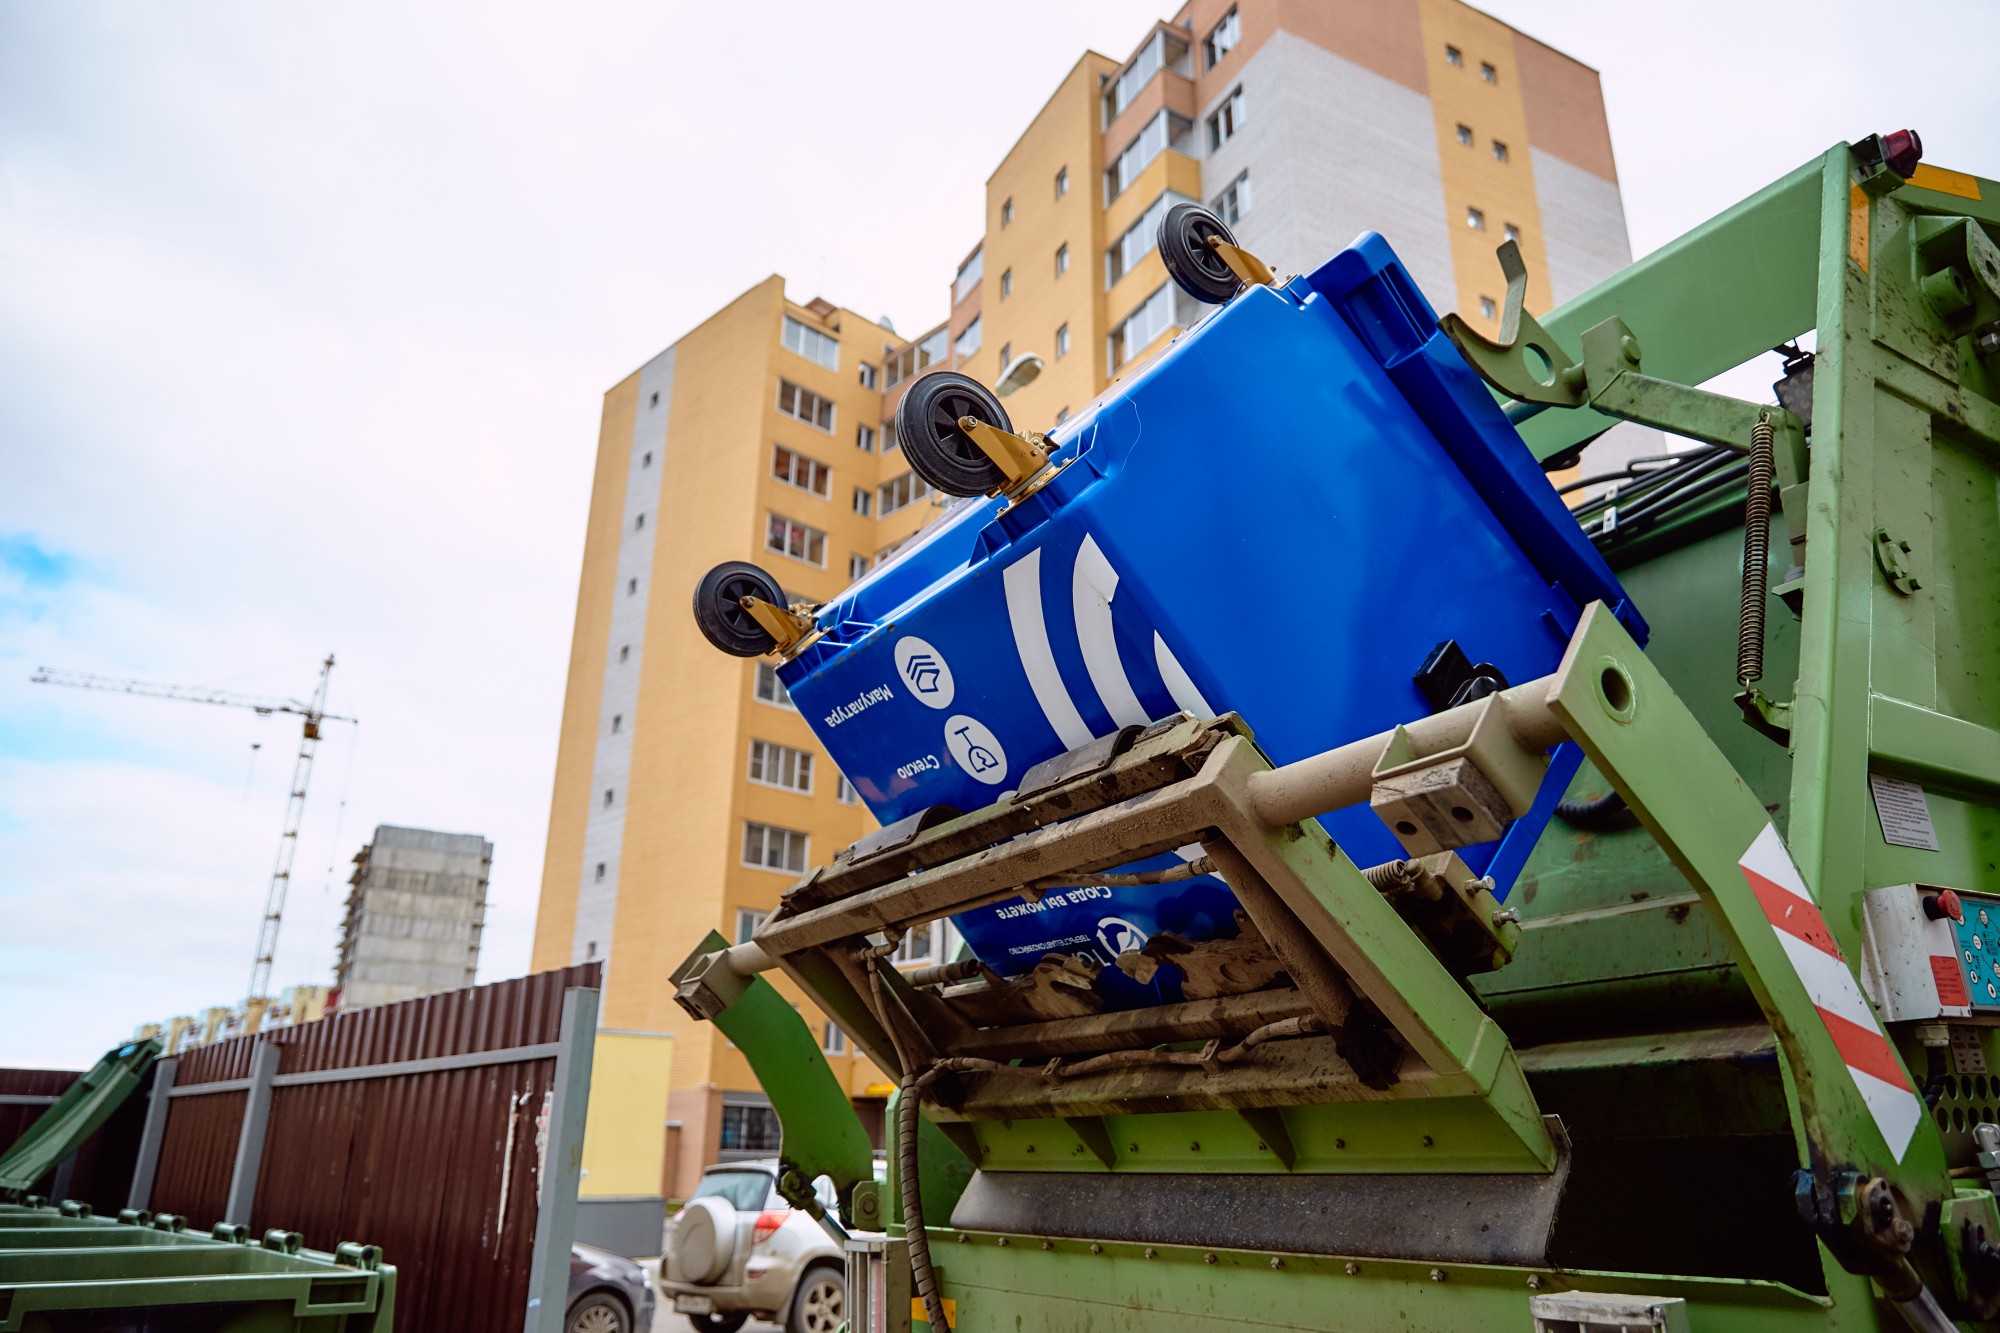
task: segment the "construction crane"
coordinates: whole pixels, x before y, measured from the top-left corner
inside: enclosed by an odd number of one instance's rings
[[[272,696],[258,696],[200,686],[187,686],[41,667],[31,677],[32,682],[247,709],[262,715],[292,714],[303,718],[301,745],[295,763],[283,825],[266,898],[247,995],[250,1002],[266,998],[305,805],[308,783],[323,722],[358,723],[356,718],[326,713],[325,706],[334,656],[330,654],[323,660],[314,692],[308,701]]]

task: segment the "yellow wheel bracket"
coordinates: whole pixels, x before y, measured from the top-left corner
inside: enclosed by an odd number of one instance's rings
[[[1254,254],[1217,236],[1209,236],[1206,242],[1245,285],[1274,286],[1277,280],[1275,272]]]
[[[998,493],[1008,494],[1023,486],[1047,467],[1050,448],[1046,437],[1037,433],[1024,437],[969,416],[959,418],[958,425],[973,442],[1004,474],[1006,481]]]
[[[780,607],[753,595],[741,598],[739,603],[772,637],[780,654],[789,657],[818,637],[818,631],[811,616],[801,607]]]

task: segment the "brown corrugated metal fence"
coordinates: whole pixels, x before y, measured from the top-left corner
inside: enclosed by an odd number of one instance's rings
[[[537,1123],[553,1087],[555,1056],[340,1081],[285,1084],[286,1076],[552,1045],[559,1039],[564,991],[598,985],[601,965],[593,963],[332,1018],[188,1052],[181,1057],[176,1088],[249,1078],[255,1044],[270,1040],[281,1052],[250,1223],[253,1234],[274,1226],[300,1232],[316,1250],[350,1239],[381,1246],[386,1260],[399,1266],[396,1328],[424,1333],[484,1333],[521,1326],[538,1210]],[[219,1091],[173,1097],[150,1206],[205,1228],[224,1215],[247,1092]]]

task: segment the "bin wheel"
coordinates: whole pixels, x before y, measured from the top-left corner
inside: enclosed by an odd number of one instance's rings
[[[913,470],[937,491],[958,497],[985,495],[1006,484],[1006,475],[957,424],[966,415],[1011,432],[1011,422],[997,398],[977,381],[961,373],[949,370],[926,373],[906,392],[896,411],[898,441]]]
[[[738,657],[755,657],[775,650],[776,640],[739,604],[742,597],[755,596],[780,607],[786,605],[786,597],[778,581],[760,567],[744,561],[728,561],[716,566],[703,576],[694,593],[693,607],[696,624],[710,643],[721,651]]]
[[[1232,245],[1236,243],[1233,235],[1218,217],[1195,203],[1180,203],[1169,209],[1161,220],[1156,243],[1165,267],[1179,288],[1188,295],[1207,304],[1224,304],[1242,287],[1241,280],[1208,244],[1209,237],[1219,236]]]

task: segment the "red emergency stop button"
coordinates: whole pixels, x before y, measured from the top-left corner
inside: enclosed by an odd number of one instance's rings
[[[1962,925],[1965,919],[1962,903],[1955,891],[1946,889],[1934,894],[1924,895],[1923,906],[1926,917],[1932,920],[1948,919]]]

